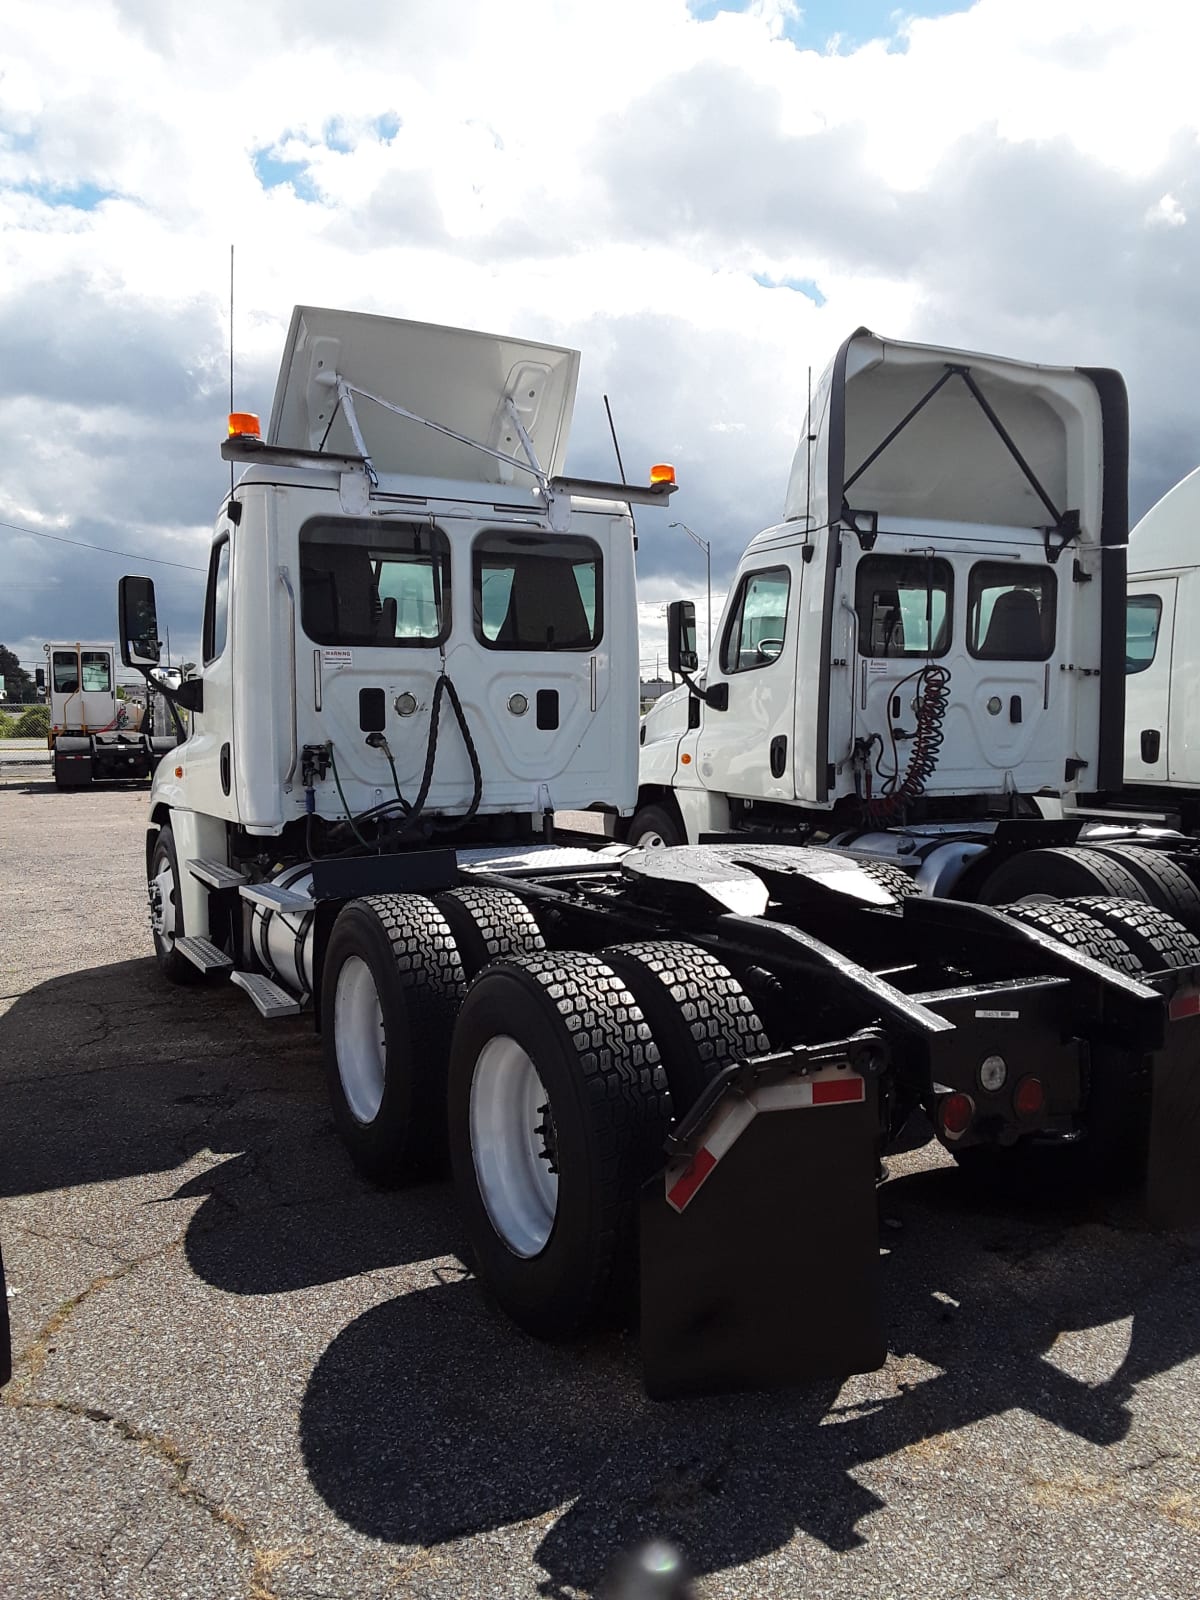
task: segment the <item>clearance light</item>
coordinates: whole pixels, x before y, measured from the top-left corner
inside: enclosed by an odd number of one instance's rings
[[[960,1092],[951,1094],[942,1100],[939,1109],[939,1118],[944,1135],[951,1140],[961,1137],[970,1125],[974,1112],[974,1104],[969,1096]]]
[[[1020,1081],[1016,1087],[1013,1098],[1014,1109],[1021,1118],[1031,1118],[1039,1114],[1044,1106],[1045,1094],[1043,1085],[1037,1077],[1027,1076]]]
[[[259,417],[252,413],[241,413],[233,412],[228,415],[228,434],[230,438],[260,438],[261,434]]]
[[[660,484],[676,484],[676,474],[673,465],[661,463],[650,466],[649,480],[652,486]]]
[[[184,775],[182,766],[177,766],[174,770],[174,775],[177,779],[181,779]]]

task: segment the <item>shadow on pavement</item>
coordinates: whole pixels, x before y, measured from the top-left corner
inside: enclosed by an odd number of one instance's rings
[[[0,1195],[21,1195],[171,1172],[203,1153],[229,1157],[185,1177],[164,1201],[203,1198],[188,1227],[185,1244],[190,1267],[213,1286],[237,1294],[280,1293],[445,1254],[454,1248],[456,1223],[452,1199],[445,1184],[381,1194],[356,1176],[331,1124],[317,1038],[308,1019],[263,1022],[244,995],[229,986],[173,987],[159,976],[151,961],[138,959],[54,979],[30,989],[0,1019],[0,1088],[6,1111],[0,1126]]]
[[[652,1535],[675,1540],[698,1572],[721,1570],[773,1552],[802,1530],[839,1552],[865,1542],[864,1521],[886,1503],[853,1476],[859,1466],[904,1452],[889,1468],[899,1481],[953,1466],[955,1431],[1020,1408],[1097,1446],[1118,1443],[1128,1433],[1133,1385],[1200,1352],[1200,1262],[1175,1241],[1074,1215],[1035,1215],[971,1205],[960,1173],[945,1168],[889,1183],[881,1193],[885,1213],[904,1227],[883,1230],[889,1253],[882,1262],[891,1347],[912,1373],[907,1386],[868,1377],[849,1386],[864,1398],[837,1405],[837,1384],[780,1393],[655,1404],[642,1394],[636,1341],[631,1335],[578,1346],[544,1346],[515,1331],[467,1279],[393,1300],[354,1320],[329,1347],[313,1372],[302,1410],[301,1441],[313,1485],[339,1516],[372,1538],[429,1545],[542,1516],[571,1501],[537,1551],[549,1592],[595,1585],[612,1552]],[[1071,1375],[1046,1358],[1059,1335],[1133,1316],[1129,1349],[1100,1384]]]

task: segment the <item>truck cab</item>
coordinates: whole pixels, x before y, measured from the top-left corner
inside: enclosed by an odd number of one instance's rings
[[[738,563],[700,693],[685,690],[660,702],[643,727],[640,807],[672,808],[678,832],[690,840],[745,824],[820,826],[1032,813],[1039,798],[1059,803],[1120,786],[1127,424],[1124,385],[1113,371],[1039,366],[930,346],[896,343],[859,329],[841,348],[818,386],[793,464],[781,522],[754,537]]]
[[[1195,529],[1200,510],[1200,468],[1183,479],[1146,513],[1130,535],[1127,609],[1125,775],[1132,795],[1176,810],[1188,832],[1200,826],[1200,647],[1188,622],[1200,604],[1200,570],[1194,555]]]
[[[628,733],[638,714],[632,525],[628,507],[561,476],[579,367],[577,352],[522,340],[347,312],[299,306],[293,315],[265,441],[254,420],[236,420],[225,453],[245,468],[217,517],[209,560],[198,675],[178,690],[193,730],[155,777],[150,838],[170,818],[179,855],[228,862],[276,853],[303,858],[356,844],[360,817],[388,818],[397,837],[425,844],[434,831],[462,843],[528,836],[557,810],[603,806],[630,812],[636,795],[636,757]],[[129,604],[129,659],[154,670],[153,623],[140,626]],[[184,873],[179,887],[189,925],[204,923],[207,886]]]

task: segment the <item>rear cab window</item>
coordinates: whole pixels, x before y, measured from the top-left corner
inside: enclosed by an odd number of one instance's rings
[[[947,560],[918,556],[867,555],[859,561],[854,581],[859,655],[871,658],[926,658],[944,655],[950,646],[953,608],[953,572]]]
[[[300,529],[301,620],[305,635],[320,645],[392,648],[434,647],[445,641],[450,629],[450,545],[443,531],[428,524],[396,523],[320,518]]]
[[[970,572],[968,596],[968,648],[972,656],[981,659],[1016,661],[1045,661],[1054,651],[1056,630],[1057,578],[1049,566],[1025,567],[1009,562],[980,562]]]
[[[475,638],[487,648],[495,650],[586,651],[596,647],[603,635],[603,565],[600,547],[589,539],[577,536],[556,536],[495,530],[478,536],[472,550],[472,589]]]

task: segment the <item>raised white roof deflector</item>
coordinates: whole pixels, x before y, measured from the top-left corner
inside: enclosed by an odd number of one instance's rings
[[[266,443],[287,448],[356,456],[357,448],[336,392],[336,378],[523,461],[522,442],[504,403],[509,396],[547,476],[562,474],[578,376],[579,352],[526,340],[353,312],[301,306],[294,308],[273,403]],[[535,481],[507,464],[356,395],[355,410],[367,449],[378,473],[491,484]]]

